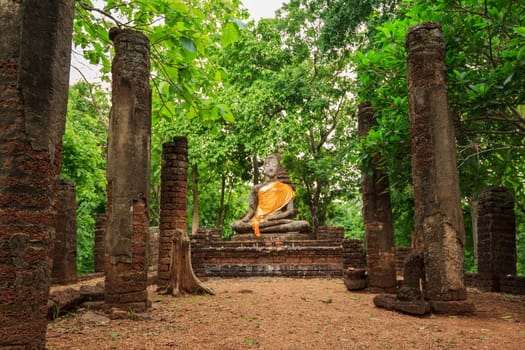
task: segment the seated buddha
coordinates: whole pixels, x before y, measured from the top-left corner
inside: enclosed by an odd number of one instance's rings
[[[305,232],[309,231],[309,223],[303,220],[293,220],[298,210],[294,208],[293,201],[295,197],[295,193],[293,189],[289,184],[279,181],[277,176],[280,169],[280,158],[274,154],[265,159],[263,170],[265,175],[264,183],[255,185],[251,188],[248,211],[241,219],[232,223],[232,229],[238,233],[253,233],[258,237],[263,233],[272,233]]]

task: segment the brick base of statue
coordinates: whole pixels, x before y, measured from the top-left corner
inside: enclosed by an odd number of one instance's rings
[[[352,267],[359,268],[364,266],[364,259],[362,241],[358,240],[343,240],[343,235],[330,234],[330,239],[313,239],[312,233],[265,233],[258,237],[253,234],[241,234],[235,235],[228,241],[219,240],[205,229],[201,229],[191,236],[192,246],[192,257],[193,269],[198,277],[248,277],[259,276],[282,277],[342,277],[344,268]],[[343,233],[343,229],[339,228],[331,231]]]

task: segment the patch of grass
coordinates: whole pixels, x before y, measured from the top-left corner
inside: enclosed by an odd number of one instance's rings
[[[506,302],[510,302],[517,303],[521,302],[521,297],[516,295],[504,294],[503,294],[498,298],[501,300]]]
[[[129,313],[130,319],[136,321],[138,318],[136,312],[132,307],[129,311]]]
[[[246,339],[244,342],[249,348],[254,346],[258,345],[258,341],[254,339]]]
[[[180,327],[178,325],[174,324],[167,324],[165,325],[164,326],[165,330],[176,330]]]
[[[54,306],[53,313],[53,319],[55,319],[59,318],[60,314],[60,304],[56,303]]]

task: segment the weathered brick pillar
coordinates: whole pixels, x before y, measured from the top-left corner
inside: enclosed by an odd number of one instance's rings
[[[159,250],[157,276],[157,285],[162,286],[168,283],[169,279],[169,271],[170,255],[172,244],[171,232],[176,229],[180,229],[186,232],[187,228],[187,209],[188,165],[188,152],[187,139],[184,137],[175,137],[172,142],[163,143],[161,178],[160,228]]]
[[[149,236],[148,257],[149,255],[148,262],[148,266],[151,267],[156,270],[158,267],[158,262],[159,242],[160,230],[158,226],[154,226],[149,228]]]
[[[0,328],[0,348],[19,349],[44,349],[47,323],[46,317],[51,272],[53,237],[55,233],[56,215],[55,205],[61,159],[61,141],[64,130],[68,88],[74,5],[72,0],[53,1],[33,0],[18,1],[4,0],[0,2]]]
[[[466,303],[452,303],[457,306],[456,310],[450,310],[446,302],[465,300],[467,296],[464,281],[463,265],[465,237],[457,168],[454,130],[448,104],[445,65],[445,49],[442,30],[439,24],[431,23],[423,23],[409,29],[406,42],[408,57],[409,110],[412,146],[412,174],[414,185],[415,217],[415,230],[423,236],[426,287],[423,295],[431,301],[431,306],[435,312],[468,312],[473,305]]]
[[[77,241],[76,204],[76,187],[73,181],[62,179],[60,182],[60,186],[58,194],[57,209],[57,220],[55,237],[54,242],[54,246],[52,278],[53,283],[62,284],[73,282],[77,279],[76,259],[77,255]]]
[[[362,240],[356,239],[345,239],[342,241],[343,251],[343,269],[345,270],[349,267],[353,268],[360,269],[364,268],[365,264],[365,256],[363,249],[363,244]]]
[[[135,31],[112,28],[108,34],[115,45],[115,55],[112,65],[112,109],[110,118],[107,168],[108,190],[108,219],[105,240],[105,301],[107,305],[127,310],[144,311],[147,307],[147,270],[148,212],[150,177],[151,104],[151,90],[149,84],[150,67],[149,54],[149,39],[143,34]]]
[[[479,213],[477,222],[478,228],[478,278],[485,282],[478,285],[484,289],[489,291],[500,292],[499,280],[502,276],[511,275],[516,275],[516,220],[514,210],[514,199],[511,193],[506,189],[502,187],[487,187],[479,195],[478,203]]]
[[[107,213],[103,213],[97,215],[95,222],[94,243],[94,272],[104,272],[104,259],[105,253],[104,244],[104,240],[106,229]]]
[[[396,289],[396,274],[393,221],[389,186],[388,175],[377,168],[381,157],[375,157],[371,162],[369,169],[365,169],[362,174],[362,182],[363,218],[365,230],[366,250],[366,266],[370,286],[392,291]],[[366,137],[373,126],[378,125],[375,116],[375,111],[372,105],[368,103],[361,103],[358,110],[358,128],[360,137]]]

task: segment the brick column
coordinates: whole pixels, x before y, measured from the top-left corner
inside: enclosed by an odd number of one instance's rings
[[[360,269],[364,268],[365,264],[365,258],[363,248],[363,244],[362,240],[356,239],[345,239],[342,241],[343,251],[343,269],[345,270],[350,267],[351,268]]]
[[[479,214],[477,222],[478,228],[478,282],[478,286],[485,290],[499,292],[499,279],[504,276],[509,275],[516,275],[516,220],[514,210],[514,199],[511,193],[507,189],[500,187],[487,187],[480,193],[478,201]]]
[[[77,279],[76,259],[77,255],[77,246],[76,199],[76,187],[73,181],[62,179],[60,182],[60,187],[58,195],[57,208],[57,220],[54,244],[53,264],[52,277],[53,283],[62,284],[73,282]]]
[[[72,0],[52,1],[51,0],[0,1],[0,330],[0,348],[19,349],[44,349],[47,323],[46,315],[51,272],[53,237],[55,233],[56,217],[55,205],[61,159],[61,140],[64,132],[69,74],[74,5]]]
[[[433,23],[424,23],[409,29],[406,42],[408,58],[409,113],[411,129],[412,151],[412,174],[414,185],[415,217],[416,231],[423,236],[426,287],[423,295],[431,301],[431,306],[435,312],[471,312],[472,305],[465,303],[446,303],[450,301],[459,301],[467,299],[463,269],[465,237],[457,168],[454,130],[448,104],[445,65],[445,49],[442,31],[440,25]],[[451,305],[456,305],[453,311]]]
[[[104,272],[104,259],[105,253],[104,244],[104,240],[106,229],[107,213],[98,214],[95,221],[94,244],[94,272]]]
[[[172,142],[164,143],[162,157],[161,182],[160,223],[160,233],[157,278],[157,285],[162,286],[168,283],[169,277],[169,265],[171,257],[170,255],[172,244],[172,239],[171,232],[176,229],[180,229],[186,232],[187,228],[187,204],[188,158],[187,139],[184,137],[175,137]]]
[[[127,310],[144,311],[147,307],[147,270],[148,210],[150,179],[151,102],[151,90],[149,84],[149,40],[144,34],[134,31],[114,28],[108,33],[115,46],[115,55],[112,65],[112,107],[108,137],[107,177],[108,181],[108,213],[107,232],[105,238],[105,253],[106,257],[105,272],[105,301],[107,305]]]
[[[159,239],[160,231],[158,226],[154,226],[149,228],[149,240],[148,257],[149,255],[148,262],[148,266],[151,267],[156,270],[158,267],[158,261],[159,243]]]
[[[393,222],[388,175],[377,168],[381,158],[377,155],[362,173],[362,180],[363,218],[365,230],[366,250],[366,266],[370,287],[374,287],[392,291],[396,289],[396,278]],[[361,103],[358,110],[358,128],[360,137],[366,137],[373,126],[377,125],[374,108],[368,103]]]

